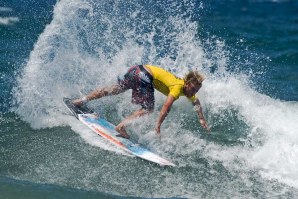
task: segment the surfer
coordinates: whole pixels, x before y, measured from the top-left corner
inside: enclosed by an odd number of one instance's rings
[[[191,71],[182,79],[177,77],[171,73],[157,66],[145,65],[138,65],[130,68],[125,75],[118,77],[118,83],[107,87],[97,89],[82,98],[73,100],[73,104],[77,106],[81,106],[92,100],[107,96],[120,94],[132,88],[132,102],[141,106],[141,108],[133,113],[116,126],[116,130],[125,138],[130,138],[125,129],[125,126],[132,120],[149,113],[153,112],[155,99],[154,96],[154,88],[167,96],[159,115],[155,128],[157,134],[160,136],[160,131],[161,125],[169,112],[175,100],[176,100],[181,96],[186,96],[191,101],[194,106],[194,110],[197,112],[201,126],[209,131],[210,131],[202,111],[202,108],[199,100],[195,95],[202,86],[202,83],[205,78],[201,74],[196,71]]]

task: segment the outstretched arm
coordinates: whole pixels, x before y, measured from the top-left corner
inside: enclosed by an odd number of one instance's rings
[[[201,105],[199,99],[197,98],[193,103],[195,111],[197,112],[199,119],[199,123],[200,121],[201,126],[210,132],[210,128],[209,128],[207,123],[205,119],[203,114]]]
[[[172,95],[169,94],[167,97],[167,98],[159,114],[159,115],[156,125],[156,131],[159,136],[160,134],[160,128],[162,123],[169,112],[175,99]]]

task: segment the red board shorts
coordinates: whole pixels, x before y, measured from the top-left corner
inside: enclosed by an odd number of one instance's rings
[[[137,66],[133,66],[128,70],[126,74],[122,77],[118,76],[118,83],[122,88],[127,89],[132,89],[132,103],[139,104],[144,109],[149,110],[149,111],[154,109],[154,101],[155,103],[154,94],[153,78],[152,76],[148,71],[144,69],[143,65],[139,65]]]

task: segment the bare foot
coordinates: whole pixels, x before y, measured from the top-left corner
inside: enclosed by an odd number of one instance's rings
[[[129,139],[130,138],[125,129],[124,125],[120,124],[116,126],[115,129],[115,130],[121,134],[121,136],[123,136],[125,138]]]
[[[82,106],[83,104],[81,100],[82,99],[75,99],[77,100],[73,100],[72,103],[76,106]]]

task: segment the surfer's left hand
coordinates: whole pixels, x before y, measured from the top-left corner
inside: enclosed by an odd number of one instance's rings
[[[208,126],[207,122],[204,120],[206,119],[200,118],[199,121],[202,127],[208,131],[210,134],[211,131],[209,127]]]

